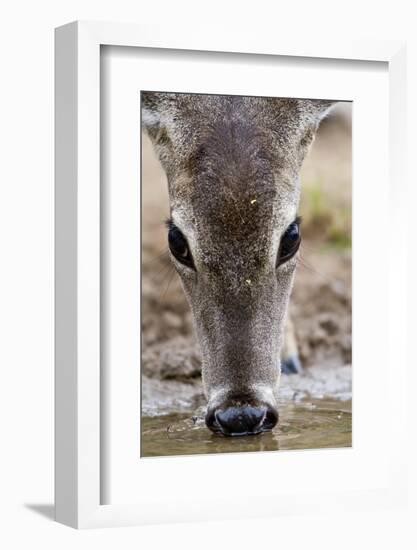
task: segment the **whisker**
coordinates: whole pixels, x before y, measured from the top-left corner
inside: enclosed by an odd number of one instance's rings
[[[307,251],[310,252],[315,253],[319,251],[319,248],[317,247],[311,246],[305,243],[304,239],[302,242],[302,248]]]
[[[175,275],[175,270],[173,266],[171,266],[172,269],[171,274],[169,278],[168,283],[164,291],[164,292],[161,297],[161,301],[163,301],[166,294],[173,279],[174,273]]]
[[[309,271],[315,273],[315,269],[307,262],[304,259],[300,254],[297,258],[297,265],[308,270]]]
[[[166,265],[161,268],[154,276],[155,281],[159,284],[163,284],[167,276],[173,268],[172,264],[168,265]],[[162,274],[162,277],[159,276]]]
[[[330,283],[334,282],[334,279],[321,272],[318,270],[310,263],[306,260],[300,250],[300,253],[297,259],[297,263],[299,264],[306,269],[318,276],[325,282]]]
[[[168,249],[165,250],[165,251],[150,259],[144,262],[142,262],[142,267],[148,267],[156,262],[161,259],[169,256],[169,254],[170,254]]]

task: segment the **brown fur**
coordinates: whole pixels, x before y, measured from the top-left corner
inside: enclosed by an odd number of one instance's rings
[[[276,269],[276,260],[281,237],[296,217],[300,192],[299,170],[320,121],[331,105],[329,101],[161,93],[145,92],[142,96],[143,120],[168,177],[171,217],[187,239],[195,264],[195,271],[183,266],[173,258],[194,316],[196,330],[203,355],[203,381],[210,408],[226,407],[225,403],[264,403],[276,408],[276,392],[280,375],[279,360],[283,336],[283,330],[296,264],[296,257]]]

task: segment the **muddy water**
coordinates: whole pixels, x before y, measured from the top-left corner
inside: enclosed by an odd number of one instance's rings
[[[143,385],[143,393],[141,453],[143,457],[220,453],[351,447],[352,442],[352,429],[351,370],[350,366],[336,368],[311,368],[303,375],[282,377],[279,412],[280,416],[279,425],[271,432],[255,436],[232,438],[212,434],[204,424],[204,399],[200,384],[191,385],[176,383],[164,383],[148,380]]]
[[[315,400],[287,405],[280,410],[280,423],[272,432],[259,435],[236,438],[223,437],[213,434],[206,428],[202,417],[191,417],[186,412],[154,417],[143,417],[142,422],[142,457],[239,452],[347,447],[351,446],[351,402],[342,402],[328,399],[326,400]]]

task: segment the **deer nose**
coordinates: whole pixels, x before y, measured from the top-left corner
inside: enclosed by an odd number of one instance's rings
[[[238,436],[253,435],[270,430],[275,426],[278,420],[278,413],[272,407],[243,405],[238,407],[229,407],[225,409],[218,409],[208,414],[206,418],[206,423],[209,428],[216,433],[231,436]]]

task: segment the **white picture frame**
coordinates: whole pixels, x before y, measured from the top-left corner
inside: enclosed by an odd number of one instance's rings
[[[196,28],[186,35],[177,35],[174,29],[107,23],[75,22],[56,29],[56,349],[56,499],[56,520],[76,528],[115,526],[193,519],[210,519],[245,516],[249,513],[234,495],[221,494],[216,505],[211,500],[190,515],[179,503],[175,494],[167,497],[161,510],[161,501],[155,502],[151,493],[147,508],[133,503],[101,504],[101,417],[103,413],[100,397],[100,55],[101,45],[293,57],[302,59],[321,58],[339,60],[378,61],[388,63],[389,79],[389,121],[390,199],[393,203],[391,223],[400,225],[406,206],[402,191],[405,187],[404,165],[405,137],[405,46],[402,42],[374,41],[332,43],[295,41],[291,44],[269,36],[248,35],[238,30],[212,33],[212,29]],[[404,390],[406,368],[405,345],[400,345],[406,331],[401,332],[401,322],[405,323],[405,261],[406,245],[404,239],[401,244],[391,242],[386,246],[396,246],[396,263],[390,265],[391,277],[404,281],[404,292],[389,300],[389,316],[399,320],[399,326],[392,328],[390,339],[396,344],[396,379],[389,382],[397,389],[390,398],[391,413],[397,429],[398,445],[387,450],[386,480],[380,488],[368,487],[353,492],[343,491],[332,495],[310,491],[285,494],[285,502],[277,501],[269,507],[268,514],[274,514],[341,507],[339,509],[394,505],[404,500],[406,487],[404,438],[401,431],[405,414],[401,399]]]

